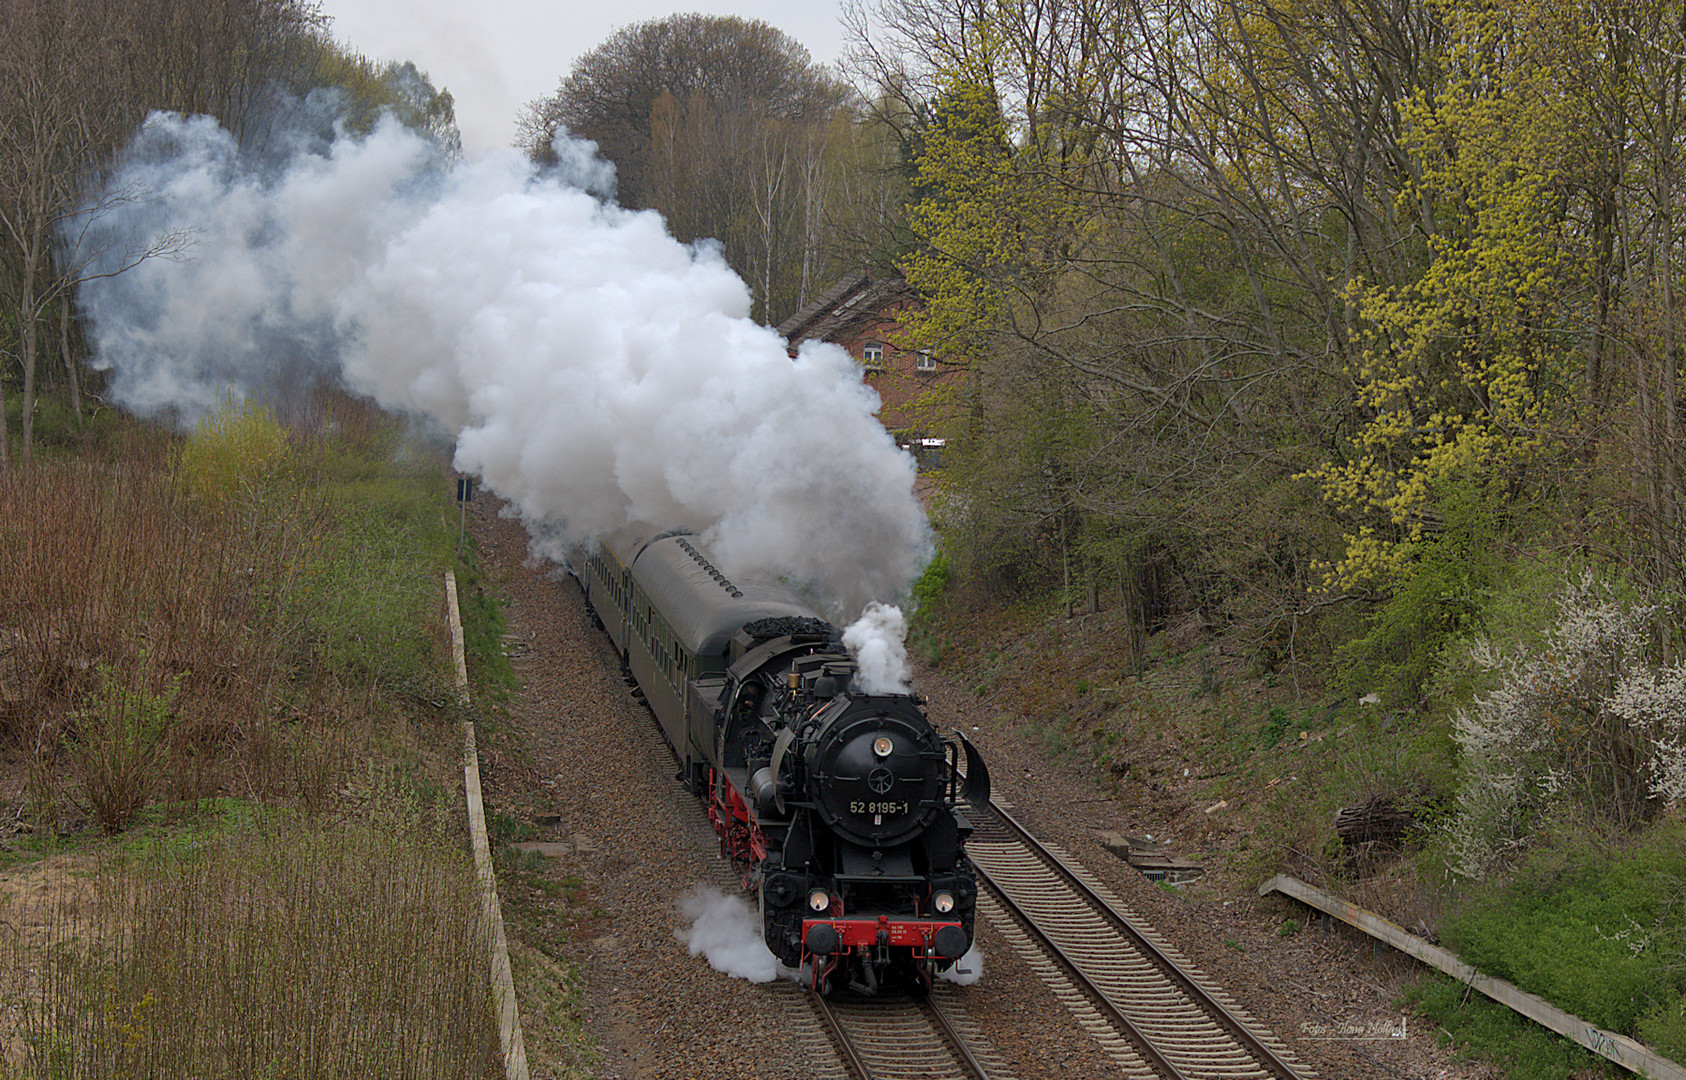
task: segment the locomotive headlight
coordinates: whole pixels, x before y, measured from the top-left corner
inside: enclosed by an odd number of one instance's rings
[[[940,891],[935,893],[932,899],[933,908],[940,914],[947,914],[953,911],[955,904],[955,897],[947,891]]]
[[[880,735],[873,741],[872,750],[876,757],[882,759],[887,757],[894,751],[894,743],[888,735]]]
[[[809,894],[808,901],[810,908],[815,912],[823,912],[827,910],[830,904],[830,895],[825,889],[814,889]]]

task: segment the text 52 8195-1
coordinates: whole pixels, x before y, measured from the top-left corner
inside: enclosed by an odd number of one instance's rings
[[[910,807],[908,802],[901,802],[851,801],[849,805],[851,814],[896,815],[908,813]]]

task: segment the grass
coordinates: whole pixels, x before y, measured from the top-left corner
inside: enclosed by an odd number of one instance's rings
[[[1460,1056],[1500,1064],[1508,1080],[1587,1080],[1593,1077],[1626,1075],[1614,1066],[1572,1042],[1553,1033],[1512,1010],[1470,990],[1466,984],[1446,976],[1432,976],[1414,984],[1407,990],[1404,1002],[1439,1026],[1442,1043],[1456,1048]]]
[[[500,707],[506,705],[517,684],[516,676],[502,644],[508,628],[507,619],[500,604],[489,589],[476,539],[470,534],[458,555],[459,571],[458,599],[463,624],[465,658],[470,671],[475,673],[476,686],[482,698]]]
[[[0,851],[0,922],[44,928],[38,933],[0,933],[0,970],[37,972],[31,984],[5,983],[0,1011],[0,1078],[486,1076],[499,1073],[472,874],[461,849],[457,717],[440,616],[443,568],[456,564],[456,510],[436,456],[410,442],[402,425],[347,399],[325,398],[282,428],[263,411],[236,406],[186,441],[133,423],[104,419],[96,438],[60,441],[27,470],[0,474],[0,755],[23,792],[29,832]],[[479,643],[477,701],[490,702],[509,685],[498,605],[478,589],[462,607],[469,639]],[[20,905],[49,903],[49,919],[25,921]]]
[[[580,1080],[597,1075],[600,1057],[587,1032],[583,981],[575,965],[540,949],[517,949],[511,956],[515,982],[523,993],[523,1030],[534,1075],[549,1075],[561,1080]]]
[[[459,840],[445,822],[412,818],[395,832],[392,821],[313,823],[280,813],[185,843],[149,845],[141,854],[114,851],[95,861],[78,883],[57,888],[50,932],[33,941],[15,935],[0,938],[6,970],[34,973],[33,985],[14,987],[8,1006],[22,1011],[24,1060],[8,1077],[488,1077],[496,1034],[484,989],[485,949],[476,891]]]

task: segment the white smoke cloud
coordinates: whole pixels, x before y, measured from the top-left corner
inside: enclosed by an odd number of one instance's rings
[[[809,585],[844,613],[903,594],[929,553],[929,528],[913,492],[914,466],[873,417],[878,403],[843,350],[832,346],[805,347],[793,361],[775,332],[749,321],[750,294],[710,244],[679,245],[655,213],[626,211],[564,181],[569,176],[602,192],[613,180],[578,143],[558,151],[567,167],[541,174],[515,152],[448,166],[428,141],[388,120],[366,137],[296,141],[283,161],[256,162],[209,119],[159,114],[146,122],[111,186],[159,193],[86,223],[114,253],[167,229],[192,229],[190,258],[147,262],[127,273],[87,283],[79,297],[90,316],[97,366],[110,370],[116,403],[138,413],[190,422],[227,393],[266,393],[326,373],[387,408],[423,418],[456,439],[455,466],[511,501],[547,555],[637,520],[698,529],[727,572],[762,568]]]
[[[609,201],[615,199],[617,178],[614,164],[599,156],[597,144],[590,140],[571,136],[565,129],[559,128],[550,146],[557,159],[555,167],[559,178],[563,183]]]
[[[857,661],[857,682],[866,694],[908,693],[911,688],[905,644],[907,624],[900,608],[875,601],[866,605],[861,617],[844,631],[843,642]]]
[[[714,970],[755,983],[766,983],[780,977],[801,980],[801,971],[784,967],[765,945],[758,914],[743,896],[695,885],[679,901],[680,911],[690,924],[686,932],[675,932],[679,940],[685,941],[691,956],[703,955]]]

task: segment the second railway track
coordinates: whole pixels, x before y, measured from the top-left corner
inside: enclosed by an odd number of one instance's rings
[[[1221,993],[1204,986],[1201,974],[1060,852],[1036,840],[1003,806],[993,804],[978,813],[978,826],[966,849],[992,902],[984,911],[1003,924],[1002,930],[1021,949],[1041,956],[1038,966],[1083,1025],[1100,1039],[1126,1076],[1172,1080],[1308,1080],[1313,1075],[1292,1061],[1286,1046],[1262,1030]]]

